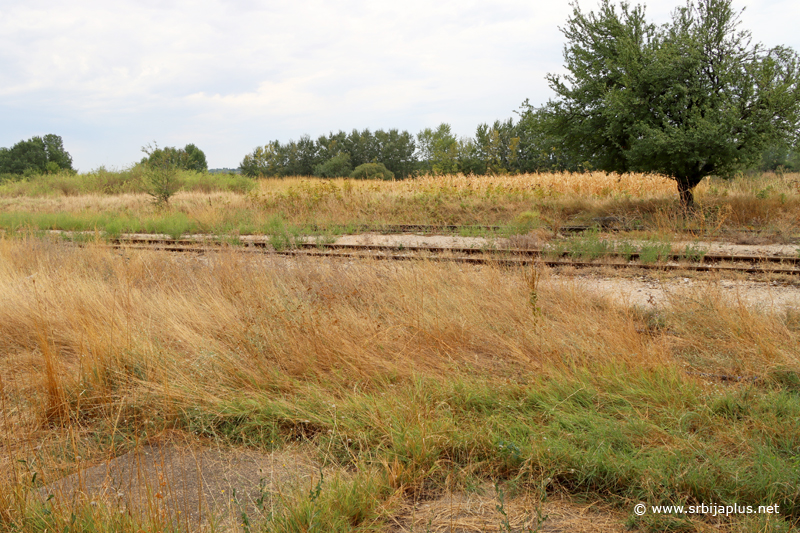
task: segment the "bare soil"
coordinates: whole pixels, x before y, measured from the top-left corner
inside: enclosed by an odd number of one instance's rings
[[[590,274],[580,274],[567,278],[557,275],[552,276],[554,281],[570,281],[578,284],[582,290],[593,294],[610,296],[621,304],[636,306],[642,308],[657,308],[672,304],[678,295],[699,299],[707,298],[712,292],[733,303],[738,303],[764,311],[781,313],[790,310],[800,310],[800,288],[796,285],[783,284],[777,281],[762,281],[719,279],[698,279],[686,277],[674,277],[663,279],[650,276],[625,277]]]
[[[174,523],[185,531],[238,529],[232,521],[240,519],[243,511],[254,525],[265,518],[282,495],[301,487],[311,487],[318,481],[319,466],[305,453],[293,448],[271,453],[240,449],[227,449],[171,443],[145,446],[99,464],[88,466],[39,490],[40,498],[52,497],[55,505],[75,506],[79,502],[100,503],[147,518]],[[407,504],[399,513],[388,519],[387,532],[424,531],[462,533],[494,531],[538,531],[554,533],[579,532],[615,533],[624,531],[624,514],[601,504],[579,504],[556,495],[541,503],[529,497],[499,497],[493,486],[487,485],[472,493],[450,493],[433,500]]]
[[[84,466],[75,473],[41,488],[38,493],[45,499],[51,496],[55,505],[73,506],[82,501],[94,505],[102,503],[137,514],[142,517],[181,524],[188,531],[194,531],[211,517],[224,523],[245,513],[254,519],[267,512],[281,494],[304,483],[312,487],[312,478],[320,471],[308,455],[290,447],[273,454],[244,449],[205,447],[182,443],[166,443],[154,445],[147,445],[99,464]]]

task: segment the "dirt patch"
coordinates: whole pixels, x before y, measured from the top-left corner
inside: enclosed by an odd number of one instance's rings
[[[546,240],[537,235],[517,236],[509,238],[466,237],[449,235],[393,234],[387,235],[371,233],[357,235],[347,235],[337,238],[334,244],[405,247],[475,248],[479,249],[500,248],[539,249],[548,247]],[[704,251],[711,254],[728,254],[758,257],[767,256],[799,257],[800,247],[796,244],[740,244],[706,241],[677,241],[670,243],[674,253],[682,253],[688,248],[697,251]],[[633,244],[643,245],[649,242],[625,239],[618,239]],[[617,240],[609,235],[608,240]]]
[[[466,237],[446,235],[391,234],[387,235],[379,234],[362,234],[360,235],[345,235],[336,240],[334,244],[401,247],[431,247],[454,248],[474,248],[479,249],[505,246],[509,243],[504,239],[490,239],[482,237]]]
[[[401,532],[422,531],[456,533],[503,531],[523,532],[538,531],[545,533],[619,533],[627,530],[623,527],[624,515],[616,511],[592,505],[573,503],[566,499],[551,498],[541,503],[531,498],[521,497],[506,500],[501,504],[493,487],[480,494],[467,494],[459,493],[448,495],[433,501],[421,503],[395,519],[395,526],[392,531]]]
[[[774,256],[797,257],[800,252],[800,246],[796,244],[738,244],[722,242],[700,241],[677,241],[671,243],[673,252],[678,253],[684,252],[687,248],[697,250],[701,250],[711,254],[725,254],[757,257]]]
[[[312,476],[318,476],[318,468],[308,455],[291,448],[272,453],[263,453],[250,450],[196,447],[165,444],[143,446],[133,451],[100,464],[84,468],[39,490],[40,496],[45,499],[53,495],[54,505],[74,506],[80,502],[105,503],[115,509],[128,510],[143,517],[178,523],[188,531],[193,531],[212,518],[223,523],[246,512],[250,518],[259,517],[262,513],[259,506],[268,512],[276,497],[303,483],[311,485]]]
[[[577,284],[588,293],[609,296],[619,303],[646,308],[655,308],[671,305],[680,297],[707,298],[713,294],[733,304],[741,304],[758,309],[764,312],[783,312],[787,310],[800,310],[800,287],[772,282],[718,279],[696,279],[685,277],[672,278],[663,280],[648,276],[640,276],[633,278],[580,275],[567,278],[552,274],[551,279],[556,282],[561,281]]]

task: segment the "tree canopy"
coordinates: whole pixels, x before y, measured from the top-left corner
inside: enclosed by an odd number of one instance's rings
[[[61,170],[72,170],[72,156],[64,149],[62,137],[52,134],[48,134],[43,137],[36,136],[24,141],[20,141],[10,148],[0,148],[0,174],[36,174]]]
[[[256,149],[252,153],[245,156],[240,166],[244,175],[255,176],[329,175],[328,169],[337,168],[336,175],[343,175],[345,166],[349,166],[348,173],[355,167],[368,163],[378,162],[384,164],[389,170],[405,178],[416,169],[414,136],[407,132],[401,132],[396,129],[371,131],[367,129],[360,131],[354,129],[349,134],[342,131],[321,136],[315,141],[309,135],[304,135],[297,141],[292,140],[284,144],[276,140]],[[349,157],[347,164],[343,166],[344,154]]]
[[[603,0],[597,12],[584,13],[577,4],[563,31],[568,40],[563,53],[568,74],[547,76],[557,98],[538,110],[544,132],[574,160],[584,161],[588,167],[615,172],[659,172],[675,178],[684,205],[693,204],[693,188],[707,175],[727,176],[755,165],[769,144],[797,140],[800,99],[798,54],[785,47],[768,48],[752,43],[749,32],[739,29],[739,17],[730,0],[697,0],[675,10],[670,22],[660,27],[646,21],[644,7]]]
[[[193,144],[188,144],[183,148],[169,147],[159,148],[157,144],[153,146],[149,145],[141,149],[148,155],[140,161],[143,164],[168,164],[178,169],[189,170],[193,170],[199,172],[204,172],[208,170],[206,157],[203,151]]]

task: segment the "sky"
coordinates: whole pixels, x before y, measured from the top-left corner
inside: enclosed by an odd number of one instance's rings
[[[415,133],[446,121],[458,136],[473,136],[478,124],[511,118],[525,99],[538,106],[552,97],[545,75],[562,72],[564,37],[560,31],[572,11],[569,2],[560,0],[441,1],[419,0],[389,1],[125,0],[0,0],[0,146],[9,147],[21,140],[52,133],[61,136],[77,170],[124,169],[142,158],[141,148],[149,143],[181,147],[192,142],[205,152],[210,168],[236,168],[246,154],[274,139],[286,142],[307,133],[313,138],[340,130],[397,128]],[[741,27],[766,46],[785,45],[800,51],[800,3],[796,0],[733,0],[737,9],[745,8]],[[680,0],[645,1],[649,20],[665,23]],[[598,1],[580,1],[583,11],[596,9]]]

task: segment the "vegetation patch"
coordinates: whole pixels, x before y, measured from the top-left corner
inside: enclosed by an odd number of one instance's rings
[[[234,530],[288,531],[330,524],[339,529],[378,530],[406,517],[414,506],[496,485],[497,523],[520,524],[510,502],[528,498],[527,523],[532,524],[539,504],[566,495],[578,501],[599,502],[642,530],[661,531],[667,522],[691,531],[718,525],[746,529],[754,517],[635,516],[632,505],[748,504],[781,506],[770,527],[785,530],[800,518],[797,489],[800,406],[798,354],[800,331],[792,314],[763,313],[705,291],[701,299],[688,291],[654,314],[588,295],[573,284],[537,274],[484,266],[256,259],[233,249],[197,258],[142,251],[115,252],[101,247],[66,248],[54,240],[31,238],[0,241],[0,347],[8,356],[0,366],[4,393],[2,437],[8,452],[0,461],[9,482],[1,492],[4,530],[39,531],[80,518],[81,507],[58,507],[33,498],[39,487],[114,455],[177,436],[191,443],[273,452],[303,446],[323,469],[306,482],[267,494],[262,509],[241,499],[230,504],[238,523],[225,527]],[[100,507],[92,507],[99,531],[121,527]],[[149,521],[134,525],[149,531]]]

